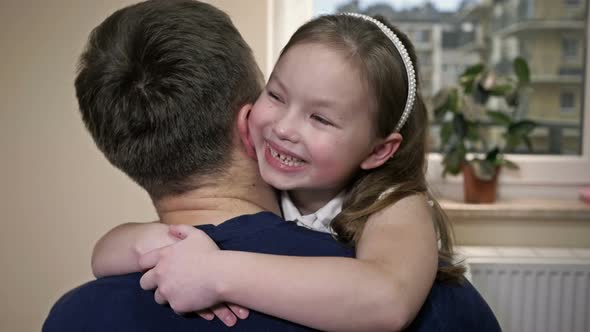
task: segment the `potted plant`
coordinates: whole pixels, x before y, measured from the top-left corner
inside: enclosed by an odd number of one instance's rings
[[[503,167],[518,169],[517,165],[505,158],[505,154],[526,147],[529,151],[533,148],[529,135],[536,126],[535,122],[522,118],[520,110],[521,100],[526,93],[530,80],[530,71],[526,61],[519,57],[512,62],[513,75],[498,76],[494,71],[481,64],[471,66],[459,77],[457,86],[441,90],[434,98],[434,112],[436,121],[440,124],[440,136],[443,170],[443,177],[449,174],[456,175],[462,172],[464,177],[464,187],[465,201],[469,203],[493,203],[496,199],[498,175]]]

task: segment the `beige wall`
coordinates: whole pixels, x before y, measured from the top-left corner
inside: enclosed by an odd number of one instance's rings
[[[79,119],[73,87],[76,60],[91,29],[115,9],[137,1],[127,0],[82,1],[78,0],[0,0],[0,184],[0,209],[2,216],[0,238],[0,331],[38,331],[52,303],[65,291],[91,278],[89,263],[92,246],[99,236],[116,224],[127,221],[146,221],[154,218],[155,214],[146,195],[118,171],[111,167],[97,150]],[[211,2],[228,12],[253,48],[262,68],[266,68],[266,22],[267,0],[250,0],[244,1],[220,0]]]

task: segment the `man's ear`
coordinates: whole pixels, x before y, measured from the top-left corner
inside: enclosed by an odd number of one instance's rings
[[[379,167],[385,163],[388,159],[392,157],[399,147],[403,139],[400,133],[392,133],[387,137],[376,145],[373,149],[371,153],[361,164],[361,169],[366,170],[373,169]]]
[[[254,147],[251,140],[249,131],[248,122],[249,115],[253,105],[251,104],[246,104],[240,109],[238,114],[237,123],[238,135],[247,155],[256,161],[256,155]]]

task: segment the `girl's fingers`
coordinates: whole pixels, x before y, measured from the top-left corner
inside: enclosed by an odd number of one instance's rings
[[[140,282],[140,287],[145,290],[151,290],[157,287],[158,285],[156,279],[155,273],[153,269],[149,270],[141,277]]]
[[[217,318],[218,317],[223,323],[229,327],[234,326],[237,322],[237,318],[231,310],[224,304],[220,304],[211,308],[211,309]]]
[[[167,303],[167,300],[162,295],[159,291],[159,289],[156,289],[154,296],[156,303],[163,305]]]
[[[230,303],[227,303],[227,305],[232,312],[239,318],[242,319],[246,319],[249,315],[249,309],[243,307],[239,305]]]
[[[210,321],[214,319],[215,318],[215,314],[210,310],[208,309],[205,309],[195,312],[202,318]]]

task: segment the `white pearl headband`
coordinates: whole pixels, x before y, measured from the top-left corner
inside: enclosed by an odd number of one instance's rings
[[[416,96],[416,79],[414,67],[407,51],[403,44],[393,31],[379,21],[369,16],[357,13],[341,13],[344,15],[360,18],[370,22],[376,25],[391,41],[396,48],[400,55],[404,64],[407,75],[408,85],[408,89],[407,98],[404,110],[400,119],[395,128],[395,132],[399,132],[407,120],[413,108]]]

